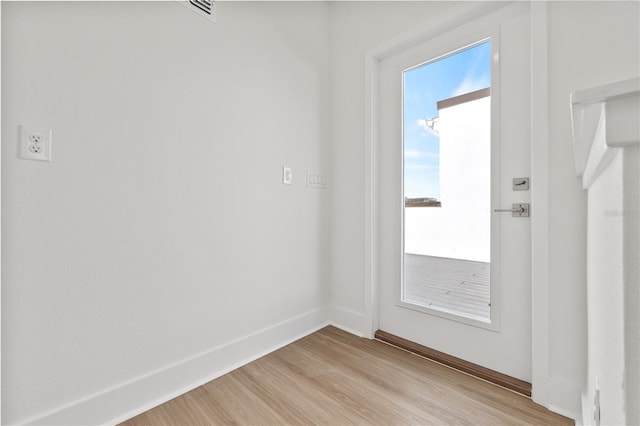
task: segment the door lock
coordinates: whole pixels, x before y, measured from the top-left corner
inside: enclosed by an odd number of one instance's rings
[[[513,203],[511,209],[495,209],[494,212],[511,212],[513,217],[530,217],[530,207],[529,203]]]

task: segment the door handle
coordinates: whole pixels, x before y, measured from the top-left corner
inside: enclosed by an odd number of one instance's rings
[[[513,217],[530,217],[530,207],[529,203],[513,203],[511,209],[495,209],[494,212],[511,212]]]

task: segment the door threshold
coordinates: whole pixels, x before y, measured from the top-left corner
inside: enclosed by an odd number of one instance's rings
[[[444,353],[424,346],[381,330],[377,330],[374,337],[376,339],[408,351],[415,354],[487,381],[528,397],[532,396],[532,389],[531,384],[521,380],[487,368]]]

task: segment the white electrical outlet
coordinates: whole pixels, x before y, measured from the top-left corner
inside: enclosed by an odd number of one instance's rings
[[[41,154],[43,151],[42,145],[37,143],[33,144],[28,145],[28,149],[29,153],[37,155],[37,154]]]
[[[52,134],[51,129],[45,132],[39,131],[34,131],[22,125],[19,128],[19,142],[18,157],[27,160],[46,161],[51,162],[51,148]]]

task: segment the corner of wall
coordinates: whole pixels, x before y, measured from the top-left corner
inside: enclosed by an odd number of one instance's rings
[[[582,417],[583,404],[582,397],[581,386],[562,378],[556,377],[549,377],[549,403],[548,408],[552,411],[575,420],[577,424]]]
[[[367,334],[365,326],[365,315],[345,308],[334,306],[329,306],[329,323],[334,326],[357,336],[361,337],[365,337]]]

